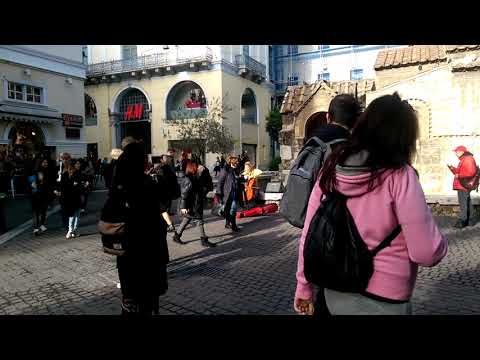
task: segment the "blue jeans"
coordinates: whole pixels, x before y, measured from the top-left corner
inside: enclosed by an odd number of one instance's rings
[[[73,216],[69,217],[69,232],[73,232],[77,230],[78,226],[78,223],[80,214],[80,210],[76,210]]]

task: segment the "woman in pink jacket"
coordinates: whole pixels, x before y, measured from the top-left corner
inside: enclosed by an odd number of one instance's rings
[[[325,163],[319,180],[310,197],[306,219],[299,245],[297,280],[294,308],[300,314],[364,315],[411,314],[410,301],[416,281],[418,265],[429,267],[436,265],[447,253],[447,240],[440,232],[428,207],[416,172],[410,165],[418,133],[418,120],[412,107],[395,93],[377,98],[368,106],[353,129],[351,139],[337,148]],[[303,251],[305,239],[312,218],[320,205],[321,195],[335,190],[348,196],[347,205],[362,238],[371,251],[400,223],[402,231],[392,242],[390,246],[380,251],[374,258],[374,272],[364,293],[346,293],[320,288],[315,303],[312,285],[305,279],[303,267]]]

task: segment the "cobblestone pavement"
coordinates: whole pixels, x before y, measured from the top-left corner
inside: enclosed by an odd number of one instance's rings
[[[206,232],[218,247],[206,249],[200,246],[198,230],[193,226],[187,229],[182,238],[189,243],[183,246],[172,242],[169,233],[169,246],[171,257],[169,268],[169,291],[161,299],[161,314],[293,314],[292,303],[295,286],[296,255],[299,230],[288,225],[277,215],[241,220],[242,231],[234,236],[224,229],[222,220],[207,216]],[[97,214],[95,210],[102,205],[104,193],[94,193],[91,198],[89,214],[81,218],[80,229],[82,236],[75,239],[65,240],[58,213],[49,219],[50,227],[48,233],[35,238],[27,231],[0,247],[0,314],[119,314],[120,291],[116,286],[118,280],[114,257],[104,254],[101,250],[99,237],[95,232]],[[439,222],[449,237],[450,247],[449,254],[439,266],[429,269],[421,269],[413,301],[415,314],[480,314],[480,240],[479,225],[462,230],[453,230],[448,226],[453,219],[439,218]]]

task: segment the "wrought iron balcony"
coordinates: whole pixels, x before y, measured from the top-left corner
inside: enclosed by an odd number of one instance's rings
[[[174,110],[168,112],[168,116],[167,120],[185,120],[196,119],[200,118],[205,117],[208,115],[208,110],[204,108],[190,109],[185,108],[185,109]]]
[[[238,67],[241,75],[249,74],[262,80],[266,79],[266,65],[259,62],[247,55],[236,55],[235,58],[236,64]]]
[[[131,59],[124,59],[92,64],[88,65],[87,73],[87,77],[118,74],[123,73],[162,68],[172,66],[186,65],[194,63],[204,63],[211,64],[213,57],[211,48],[203,47],[198,50],[190,51],[186,54],[176,53],[178,54],[172,56],[172,54],[167,52],[141,56]]]

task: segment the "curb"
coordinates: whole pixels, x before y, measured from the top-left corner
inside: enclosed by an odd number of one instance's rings
[[[33,225],[33,220],[29,220],[24,223],[9,231],[0,236],[0,245],[1,245],[7,242],[15,237],[19,235],[28,229]],[[60,210],[60,206],[56,205],[54,208],[47,212],[47,218],[49,217]]]

